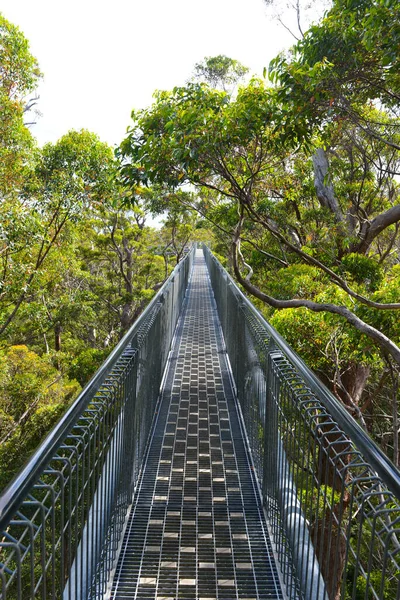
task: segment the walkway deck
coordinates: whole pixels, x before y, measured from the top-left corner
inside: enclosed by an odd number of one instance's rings
[[[111,595],[112,600],[132,599],[185,600],[220,599],[277,600],[283,597],[255,481],[242,431],[230,378],[222,334],[203,257],[198,253],[167,370],[160,409],[148,454],[135,497],[113,583]]]

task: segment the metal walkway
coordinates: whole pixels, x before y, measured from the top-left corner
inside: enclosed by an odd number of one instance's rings
[[[279,599],[283,597],[251,462],[244,438],[230,377],[221,329],[203,256],[198,251],[190,285],[181,316],[166,373],[159,413],[133,504],[112,586],[111,596],[112,600],[133,599],[231,599]]]

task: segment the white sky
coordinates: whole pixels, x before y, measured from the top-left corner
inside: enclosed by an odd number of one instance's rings
[[[25,35],[44,75],[38,108],[42,116],[32,131],[40,143],[56,140],[70,129],[86,128],[98,134],[102,140],[112,144],[119,144],[130,122],[131,109],[150,105],[154,89],[170,89],[185,82],[191,74],[194,64],[205,57],[223,54],[240,61],[259,76],[278,51],[292,44],[292,39],[278,23],[268,18],[263,0],[89,0],[0,0],[0,10],[6,19],[19,26]]]

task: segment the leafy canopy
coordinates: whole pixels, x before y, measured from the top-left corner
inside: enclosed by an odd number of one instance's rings
[[[249,69],[241,64],[239,61],[232,59],[224,55],[219,55],[214,57],[207,57],[201,62],[195,64],[194,73],[194,78],[197,80],[207,82],[212,88],[220,88],[227,92],[230,87],[235,85],[248,73]]]
[[[41,76],[36,59],[32,55],[29,50],[29,44],[19,28],[7,21],[0,12],[0,198],[8,194],[12,194],[20,187],[26,176],[26,170],[35,144],[31,134],[24,122],[24,114],[30,107],[27,96],[34,91]]]

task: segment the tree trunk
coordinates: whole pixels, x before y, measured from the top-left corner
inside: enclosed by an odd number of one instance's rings
[[[107,334],[104,340],[103,347],[107,349],[115,333],[114,329],[110,329],[112,330]]]
[[[316,193],[321,205],[329,210],[335,217],[336,222],[343,223],[344,219],[339,205],[334,193],[333,187],[329,177],[329,166],[325,151],[321,148],[318,148],[312,157],[314,168],[314,182]]]
[[[362,427],[367,430],[367,426],[364,417],[360,408],[361,399],[365,389],[370,373],[370,367],[354,363],[350,363],[344,372],[340,373],[338,371],[334,389],[334,393],[344,404],[354,418],[358,419]]]
[[[55,351],[57,352],[61,351],[61,335],[62,329],[61,324],[57,322],[55,325],[54,329]]]
[[[354,404],[359,405],[370,373],[370,367],[368,366],[353,363],[342,376],[342,382],[346,390],[353,400]]]
[[[94,348],[96,347],[97,335],[97,333],[95,327],[93,327],[93,326],[89,328],[88,335],[88,340],[91,347]]]
[[[46,354],[49,354],[49,348],[48,341],[46,335],[46,333],[44,333],[43,336],[44,337],[45,351]]]
[[[133,291],[132,281],[133,283],[133,248],[129,247],[128,239],[123,239],[123,243],[125,255],[126,269],[125,285],[126,291],[131,295]]]
[[[343,532],[344,526],[343,519],[340,519],[339,526],[336,522],[339,512],[343,514],[347,507],[349,501],[349,497],[343,499],[342,506],[336,505],[331,508],[327,507],[322,518],[318,519],[311,531],[313,541],[328,594],[330,600],[340,600],[342,581],[346,558],[346,539]]]
[[[125,333],[129,328],[131,324],[132,320],[132,308],[131,303],[127,303],[123,306],[120,318],[122,332]]]

